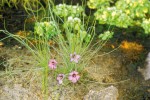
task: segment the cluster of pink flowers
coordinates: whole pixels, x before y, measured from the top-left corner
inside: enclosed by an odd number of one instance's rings
[[[80,78],[80,77],[77,71],[71,71],[73,72],[69,73],[69,77],[68,78],[72,83],[76,83]],[[57,68],[57,64],[58,64],[56,60],[55,59],[51,59],[51,61],[50,59],[48,64],[49,68],[53,70]],[[70,61],[73,62],[78,63],[79,59],[80,59],[80,55],[78,55],[74,52],[73,54],[70,54]],[[64,74],[58,74],[57,78],[58,84],[62,84],[63,82],[63,78],[64,80],[65,76]]]

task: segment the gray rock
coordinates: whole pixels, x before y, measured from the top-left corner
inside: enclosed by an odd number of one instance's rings
[[[2,88],[1,91],[0,96],[0,100],[41,100],[32,93],[26,89],[24,88],[19,84],[16,84],[11,88],[6,85],[2,87],[0,88]]]
[[[139,66],[138,70],[143,76],[145,80],[149,80],[150,78],[150,53],[149,51],[146,61],[147,63],[146,68],[141,69]]]
[[[108,87],[102,90],[98,91],[90,90],[88,94],[84,97],[84,100],[117,100],[118,96],[118,89],[116,87],[112,86],[111,86],[109,87]]]

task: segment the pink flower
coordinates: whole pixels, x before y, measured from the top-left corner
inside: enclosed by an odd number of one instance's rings
[[[75,51],[74,54],[70,54],[70,59],[71,57],[70,61],[72,62],[73,60],[75,63],[79,63],[78,62],[80,58],[80,55],[77,55]]]
[[[75,83],[79,80],[80,76],[79,77],[78,72],[74,71],[70,73],[69,76],[69,80],[73,83]]]
[[[57,80],[59,84],[62,84],[63,82],[63,80],[65,76],[64,74],[60,74],[57,76]]]
[[[51,59],[49,62],[49,64],[48,64],[51,69],[56,69],[57,67],[57,61],[55,59]]]

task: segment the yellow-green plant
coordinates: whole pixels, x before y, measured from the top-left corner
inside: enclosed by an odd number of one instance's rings
[[[119,0],[115,1],[111,0],[89,0],[88,3],[89,8],[94,9],[96,9],[96,11],[94,15],[97,20],[98,20],[100,24],[105,24],[112,25],[123,28],[127,28],[131,26],[135,26],[142,27],[145,31],[146,34],[150,33],[149,29],[147,28],[149,25],[150,8],[150,4],[149,0]]]
[[[49,40],[51,38],[58,33],[56,30],[55,25],[56,24],[52,21],[48,22],[36,22],[35,24],[34,31],[34,35],[37,35],[41,37],[47,37]]]
[[[83,13],[84,11],[84,10],[82,6],[74,5],[58,4],[60,5],[56,5],[53,10],[56,15],[60,17],[67,17],[72,16],[73,17],[77,17],[82,16],[80,15],[85,13]]]

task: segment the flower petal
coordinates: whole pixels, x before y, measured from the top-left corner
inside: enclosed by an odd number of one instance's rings
[[[74,74],[78,74],[79,73],[75,71],[71,72]]]
[[[78,82],[77,81],[76,77],[75,79],[74,77],[71,81],[74,83]]]
[[[67,78],[71,81],[73,78],[74,77],[70,76]]]
[[[59,80],[58,83],[61,84],[64,82],[61,80]]]
[[[79,80],[80,76],[78,75],[77,74],[76,79]]]

